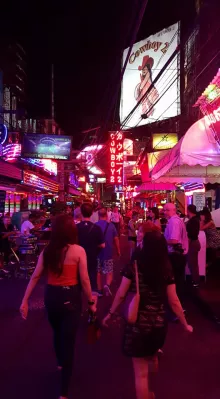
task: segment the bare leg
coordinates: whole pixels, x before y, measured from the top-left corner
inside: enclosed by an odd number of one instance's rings
[[[101,291],[103,287],[102,286],[102,275],[99,271],[97,274],[97,286],[99,291]]]
[[[136,399],[151,399],[151,395],[149,391],[148,370],[148,360],[144,358],[133,358],[133,365],[135,376],[136,397]]]
[[[113,279],[113,272],[111,272],[107,274],[106,277],[106,282],[109,287],[112,283]]]

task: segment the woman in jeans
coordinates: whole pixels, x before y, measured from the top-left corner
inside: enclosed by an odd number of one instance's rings
[[[192,327],[187,324],[181,305],[176,293],[176,289],[171,266],[169,260],[166,241],[159,231],[155,230],[155,226],[150,223],[143,239],[143,246],[137,248],[133,259],[137,260],[139,280],[140,297],[140,301],[137,320],[135,324],[126,324],[124,333],[123,346],[123,351],[124,355],[132,358],[135,376],[136,396],[137,399],[152,399],[156,396],[150,391],[148,378],[151,361],[155,365],[157,361],[157,356],[158,352],[163,346],[165,341],[167,329],[166,312],[166,297],[172,309],[187,332],[193,332]],[[118,307],[125,298],[128,291],[136,293],[136,286],[135,275],[133,265],[130,265],[124,269],[122,281],[108,314],[102,322],[106,326]]]
[[[61,371],[61,388],[60,399],[67,399],[69,386],[72,372],[75,340],[81,313],[81,286],[87,298],[90,311],[95,313],[96,309],[94,304],[87,267],[87,261],[85,251],[83,248],[77,245],[77,231],[72,217],[68,215],[60,215],[53,220],[52,225],[51,239],[48,245],[40,255],[35,271],[32,276],[25,293],[20,309],[22,317],[26,320],[28,312],[28,300],[35,286],[44,272],[47,277],[47,283],[45,293],[45,305],[47,312],[49,322],[53,330],[54,338],[54,347],[58,363],[58,367]]]

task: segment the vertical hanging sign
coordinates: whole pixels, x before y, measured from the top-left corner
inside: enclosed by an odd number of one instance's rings
[[[123,132],[117,132],[115,133],[111,132],[110,135],[110,143],[109,147],[110,161],[110,184],[116,185],[122,185],[123,183],[123,173],[124,153],[123,146],[124,136]]]

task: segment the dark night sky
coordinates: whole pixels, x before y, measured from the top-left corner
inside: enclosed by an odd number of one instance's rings
[[[47,1],[47,7],[39,2],[35,5],[31,2],[22,1],[15,6],[12,2],[7,3],[5,10],[1,10],[1,16],[5,16],[0,30],[15,37],[23,43],[27,51],[29,85],[28,89],[29,109],[32,116],[41,117],[50,117],[50,73],[52,61],[55,66],[55,113],[56,119],[60,125],[68,134],[75,135],[82,130],[98,125],[105,119],[119,76],[122,51],[129,44],[131,29],[130,30],[131,19],[135,17],[136,4],[142,0],[114,0],[108,1],[94,0],[65,1],[57,3]],[[145,37],[177,21],[182,15],[191,15],[185,3],[175,0],[149,0],[144,19],[137,40]],[[194,0],[187,0],[188,5],[193,9]]]

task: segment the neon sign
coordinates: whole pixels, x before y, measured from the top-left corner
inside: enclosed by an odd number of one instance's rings
[[[6,161],[13,161],[21,156],[21,144],[17,144],[13,143],[14,144],[7,144],[7,145],[3,147],[3,157],[4,157]]]
[[[33,173],[28,171],[24,171],[23,174],[23,183],[29,186],[33,186],[31,187],[42,189],[46,191],[58,192],[58,184],[55,182],[46,178],[41,177]]]
[[[115,192],[136,192],[137,188],[137,186],[125,186],[119,185],[121,186],[115,186]]]
[[[0,124],[0,143],[2,146],[5,142],[7,138],[8,134],[8,130],[6,125],[4,124]]]
[[[205,122],[209,127],[213,124],[215,124],[215,123],[220,121],[220,105],[218,108],[211,113],[207,115],[205,115],[204,120],[205,118]]]
[[[123,132],[118,132],[114,133],[110,133],[110,144],[109,148],[110,158],[110,183],[113,184],[119,185],[123,184],[123,174],[124,152],[123,145],[124,137]]]
[[[86,177],[84,176],[79,176],[78,179],[79,182],[85,182],[86,181]]]

